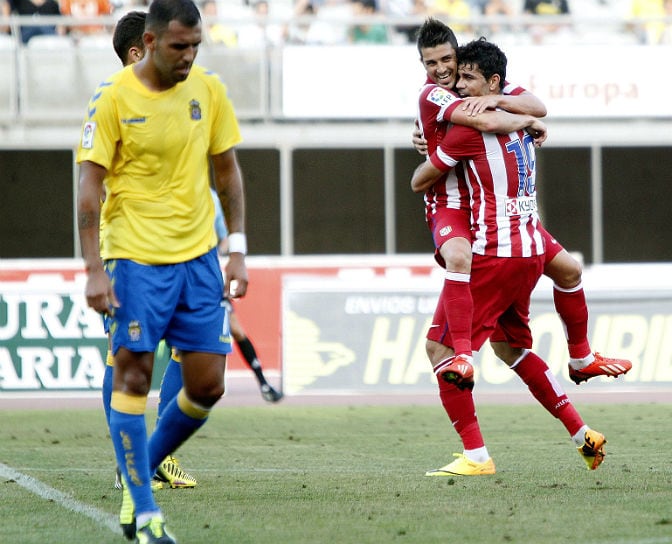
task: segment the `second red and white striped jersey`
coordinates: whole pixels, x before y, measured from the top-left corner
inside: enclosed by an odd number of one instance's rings
[[[427,143],[429,156],[435,152],[439,142],[452,127],[450,120],[454,110],[461,104],[462,100],[454,91],[448,90],[434,83],[428,79],[420,91],[418,106],[418,125]],[[426,216],[431,216],[439,208],[462,209],[466,211],[470,210],[468,189],[465,184],[459,182],[462,178],[454,172],[450,172],[447,176],[442,176],[424,195]],[[506,82],[502,93],[508,95],[519,95],[525,92],[525,88]]]
[[[461,103],[461,99],[455,92],[446,89],[434,83],[428,82],[422,88],[420,92],[418,106],[418,123],[423,136],[427,141],[429,156],[433,153],[438,145],[439,141],[448,128],[451,116],[455,108]]]
[[[418,105],[418,112],[417,119],[420,130],[427,143],[429,156],[435,151],[441,138],[450,127],[449,123],[454,110],[462,103],[462,98],[455,92],[442,87],[428,79],[420,90]],[[501,94],[515,96],[526,92],[525,88],[506,82]]]
[[[461,171],[457,167],[461,164],[470,195],[473,234],[472,247],[474,253],[502,257],[528,257],[545,253],[543,238],[537,227],[540,223],[537,211],[535,155],[533,139],[525,130],[504,135],[486,134],[471,128],[455,125],[445,134],[436,151],[430,158],[433,165],[445,172],[454,169],[458,177]]]

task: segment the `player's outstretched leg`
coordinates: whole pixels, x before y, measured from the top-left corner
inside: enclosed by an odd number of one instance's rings
[[[601,376],[616,377],[623,375],[632,369],[632,364],[629,360],[623,359],[606,357],[597,352],[582,359],[569,361],[569,376],[571,380],[578,385],[583,382],[595,377]]]
[[[260,386],[260,390],[261,392],[262,398],[268,402],[275,403],[279,401],[283,398],[284,394],[282,392],[275,389],[269,384],[265,383]]]
[[[281,400],[284,396],[282,392],[277,390],[270,385],[264,375],[263,370],[255,349],[248,336],[236,341],[236,343],[245,360],[254,373],[259,384],[262,397],[268,402],[275,403]]]

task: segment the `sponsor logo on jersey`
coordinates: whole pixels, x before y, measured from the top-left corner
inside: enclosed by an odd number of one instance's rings
[[[434,87],[427,96],[427,100],[441,107],[446,105],[455,100],[455,96],[445,89],[438,87]]]
[[[537,204],[536,197],[531,196],[529,197],[520,197],[507,199],[506,204],[506,217],[524,216],[531,215],[537,212]]]
[[[190,116],[192,120],[196,121],[201,120],[202,115],[200,106],[199,102],[195,100],[191,100],[189,104],[190,108]]]
[[[86,149],[90,149],[93,147],[93,143],[95,132],[96,126],[96,122],[90,121],[85,123],[84,127],[83,127],[81,144],[82,148]]]
[[[122,119],[122,123],[125,124],[134,124],[145,123],[146,121],[146,117],[140,117],[136,118]]]

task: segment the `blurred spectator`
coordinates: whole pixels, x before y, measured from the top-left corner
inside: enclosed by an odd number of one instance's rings
[[[465,0],[434,0],[434,3],[430,5],[429,10],[431,15],[437,16],[445,20],[456,34],[462,34],[471,33],[473,30],[469,24],[453,22],[456,20],[468,20],[471,16],[471,9],[469,3]]]
[[[2,13],[4,16],[15,15],[29,15],[34,17],[45,16],[60,16],[61,12],[57,0],[5,0],[2,5]],[[45,26],[21,26],[21,39],[24,44],[28,42],[31,38],[37,35],[46,35],[65,34],[64,27],[53,25]]]
[[[662,35],[660,43],[666,45],[672,45],[672,20],[665,21],[665,28]],[[672,0],[664,0],[664,6],[665,16],[668,18],[672,18]]]
[[[523,7],[523,13],[547,17],[551,17],[559,15],[566,15],[570,13],[569,6],[567,0],[525,0]],[[557,24],[545,24],[541,25],[534,25],[528,28],[535,43],[542,43],[545,37],[567,27]]]
[[[255,21],[243,25],[237,29],[238,43],[238,47],[245,48],[254,48],[283,45],[286,37],[287,31],[286,26],[273,23],[267,21],[269,14],[269,4],[267,0],[258,0],[252,4]]]
[[[505,15],[509,17],[513,16],[516,12],[512,4],[511,0],[488,0],[485,4],[483,14],[486,15]]]
[[[352,0],[353,8],[353,15],[357,17],[364,17],[371,18],[371,24],[358,24],[351,27],[350,32],[350,39],[352,43],[361,44],[361,43],[380,44],[388,43],[388,38],[387,27],[383,24],[375,23],[378,13],[375,0]]]
[[[567,0],[525,0],[523,7],[523,12],[526,13],[538,15],[554,15],[569,14],[569,6]]]
[[[94,18],[101,16],[107,16],[112,14],[112,5],[109,0],[60,0],[61,10],[63,16],[69,15],[75,18],[87,19]],[[103,25],[76,25],[69,27],[70,34],[74,36],[97,34],[107,30]],[[107,31],[111,30],[108,27]]]
[[[147,12],[150,0],[109,0],[111,4],[113,13],[116,19],[119,19],[131,11],[140,11]]]
[[[469,7],[472,13],[477,15],[481,15],[485,13],[485,8],[489,1],[487,0],[468,0]]]
[[[350,0],[298,0],[295,6],[295,14],[304,15],[308,10],[312,11],[314,19],[305,30],[304,39],[306,44],[313,44],[332,45],[345,44],[349,42],[348,29],[348,23],[351,19],[353,10]]]
[[[294,9],[294,18],[288,29],[287,41],[291,44],[303,44],[307,42],[309,32],[311,24],[310,22],[299,20],[303,17],[307,17],[306,18],[314,16],[315,12],[311,3],[304,1],[298,1]]]
[[[598,44],[602,43],[615,44],[619,43],[628,44],[634,43],[632,32],[628,31],[625,22],[629,15],[631,0],[582,0],[578,2],[572,2],[571,9],[574,22],[574,29],[577,33],[582,43],[593,43]]]
[[[205,41],[212,44],[220,44],[232,48],[237,46],[237,36],[235,30],[231,27],[224,24],[216,20],[218,13],[217,4],[216,0],[206,0],[201,9],[203,14],[205,30]]]
[[[638,41],[643,44],[660,44],[666,26],[662,20],[650,20],[652,21],[632,22],[632,30],[636,36]],[[665,15],[664,0],[632,0],[631,7],[630,16],[634,18],[641,18],[654,17],[663,18]]]
[[[422,21],[417,24],[409,25],[400,25],[395,27],[395,30],[404,42],[416,43],[417,33],[423,21],[428,15],[428,9],[425,0],[382,0],[380,6],[380,10],[384,15],[394,17],[417,17]]]
[[[490,0],[485,3],[483,14],[487,16],[504,16],[511,18],[515,12],[509,0]],[[490,33],[496,33],[502,31],[511,31],[511,26],[501,27],[498,25],[490,25]]]

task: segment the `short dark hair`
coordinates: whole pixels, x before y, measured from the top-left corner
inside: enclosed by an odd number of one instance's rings
[[[166,29],[171,21],[176,20],[183,25],[187,27],[194,27],[200,23],[201,19],[200,11],[196,5],[192,0],[153,0],[150,4],[146,24],[146,28],[160,34]]]
[[[500,75],[500,90],[503,89],[506,77],[507,58],[503,51],[495,44],[489,41],[484,37],[482,37],[458,48],[457,52],[458,66],[463,65],[467,65],[478,66],[478,69],[483,75],[486,80],[496,74]]]
[[[436,18],[428,17],[419,29],[417,33],[417,48],[422,57],[422,49],[435,47],[449,43],[456,51],[458,47],[457,39],[451,28]]]
[[[139,49],[144,50],[143,36],[147,13],[139,11],[131,11],[120,18],[115,27],[113,38],[113,48],[123,64],[127,64],[127,60],[128,53],[131,47],[138,47]]]

